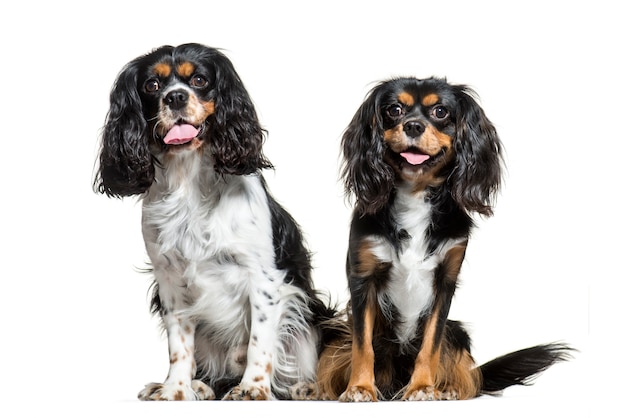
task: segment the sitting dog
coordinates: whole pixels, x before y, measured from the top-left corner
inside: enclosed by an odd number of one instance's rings
[[[128,63],[120,73],[111,91],[110,106],[103,131],[95,189],[110,197],[140,196],[142,200],[142,231],[154,275],[153,312],[159,315],[167,335],[169,350],[169,372],[164,382],[148,384],[138,395],[144,400],[241,399],[260,400],[309,396],[308,385],[315,383],[318,355],[323,343],[322,324],[335,315],[334,309],[322,302],[312,283],[310,257],[298,225],[290,215],[269,193],[260,170],[273,167],[261,151],[265,135],[247,91],[229,59],[218,50],[200,44],[186,44],[178,46],[163,46]]]
[[[357,402],[399,398],[409,400],[469,399],[484,393],[498,392],[511,385],[528,383],[538,374],[556,362],[568,359],[572,349],[564,344],[545,344],[514,352],[477,367],[470,353],[470,338],[460,322],[448,320],[448,314],[473,224],[472,214],[491,215],[493,199],[500,186],[502,166],[501,143],[495,129],[466,86],[449,84],[445,79],[396,78],[382,82],[372,90],[351,121],[342,138],[344,163],[342,173],[347,194],[355,196],[355,206],[351,223],[347,261],[347,272],[350,295],[347,321],[336,326],[343,331],[322,353],[319,368],[319,389],[323,398]]]

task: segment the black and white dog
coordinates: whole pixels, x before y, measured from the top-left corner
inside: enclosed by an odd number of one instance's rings
[[[334,308],[328,307],[314,290],[310,274],[310,257],[297,222],[270,196],[260,170],[273,167],[262,153],[264,133],[248,93],[229,59],[216,49],[197,44],[186,44],[175,47],[164,46],[133,60],[124,67],[112,88],[110,106],[103,131],[99,163],[94,186],[97,191],[111,197],[138,195],[143,199],[143,234],[155,279],[152,309],[160,316],[168,337],[170,369],[164,383],[150,383],[138,395],[144,400],[241,399],[262,399],[308,397],[302,389],[315,382],[318,355],[322,348],[324,329],[319,325],[335,315]]]

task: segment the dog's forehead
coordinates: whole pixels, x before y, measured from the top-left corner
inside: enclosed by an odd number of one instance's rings
[[[445,85],[444,86],[422,81],[416,80],[409,82],[403,83],[397,86],[394,90],[393,100],[394,100],[408,107],[420,106],[425,107],[429,107],[439,103],[448,102],[452,99],[451,95]]]
[[[429,107],[441,102],[442,98],[438,92],[436,91],[426,89],[418,90],[413,89],[405,90],[404,89],[397,93],[396,100],[400,103],[408,107],[412,107],[418,105],[425,107]]]
[[[173,75],[175,75],[181,78],[188,78],[192,76],[196,70],[197,67],[195,63],[185,60],[178,62],[169,59],[167,60],[162,60],[155,63],[150,70],[152,74],[160,78],[167,78]]]

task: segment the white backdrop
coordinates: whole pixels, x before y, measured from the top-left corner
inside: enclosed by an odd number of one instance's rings
[[[621,355],[610,335],[623,329],[623,238],[625,230],[621,212],[624,145],[624,16],[611,1],[442,2],[398,1],[307,2],[253,1],[135,1],[80,2],[60,1],[2,6],[1,111],[2,269],[0,359],[0,412],[14,408],[11,416],[30,416],[35,411],[78,412],[86,416],[171,415],[186,411],[206,415],[312,411],[325,414],[440,413],[473,411],[523,416],[546,409],[575,416],[596,416],[618,390],[609,379],[618,372]],[[149,315],[148,276],[138,272],[146,260],[140,229],[140,205],[131,199],[120,201],[97,195],[91,189],[93,170],[112,83],[124,63],[160,45],[198,42],[223,49],[233,62],[251,94],[268,135],[265,151],[277,170],[265,174],[274,195],[300,222],[314,256],[316,285],[343,304],[347,295],[344,265],[350,211],[338,179],[340,136],[369,89],[378,81],[396,75],[445,76],[451,82],[473,86],[489,118],[495,123],[506,149],[507,177],[493,218],[481,221],[471,241],[450,317],[469,322],[477,362],[529,345],[557,340],[570,342],[582,351],[573,362],[553,367],[532,387],[507,390],[503,398],[483,398],[468,402],[409,405],[396,402],[370,406],[286,402],[260,406],[241,403],[151,404],[136,402],[136,394],[148,381],[162,381],[167,373],[167,349],[156,320]]]

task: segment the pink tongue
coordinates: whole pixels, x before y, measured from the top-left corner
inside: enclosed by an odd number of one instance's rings
[[[187,143],[197,136],[198,132],[196,128],[191,125],[187,124],[181,125],[174,125],[166,135],[163,140],[167,144],[171,144],[175,145]]]
[[[399,154],[410,164],[413,165],[417,165],[421,164],[430,158],[430,156],[429,155],[410,152],[404,152]]]

